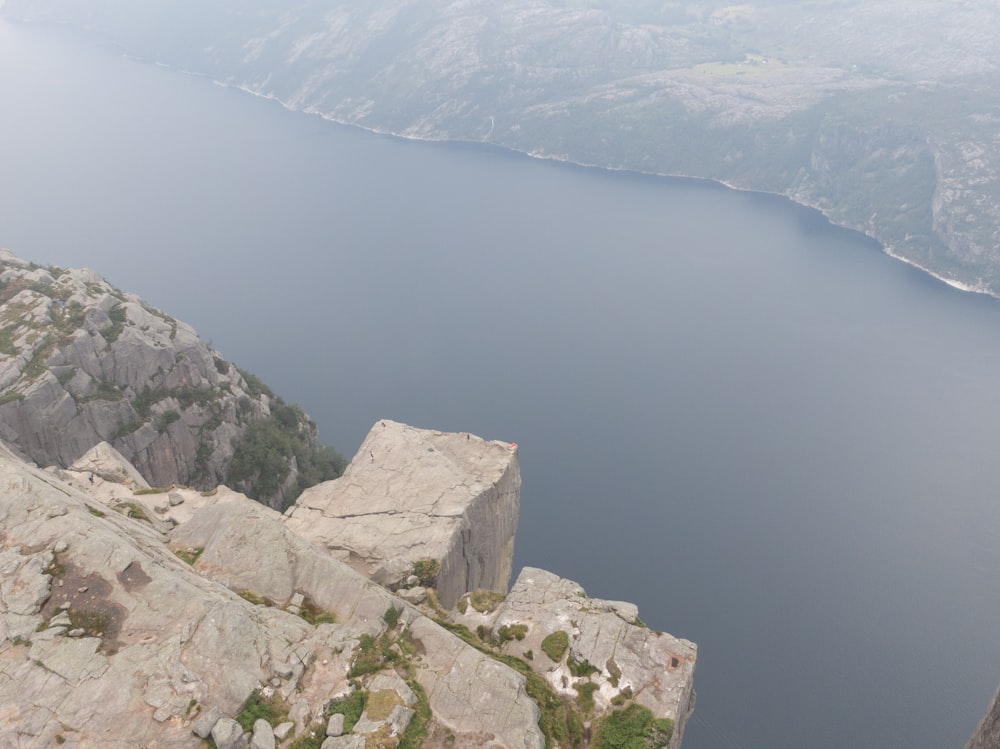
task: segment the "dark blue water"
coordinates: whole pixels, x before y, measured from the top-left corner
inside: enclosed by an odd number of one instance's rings
[[[873,244],[781,199],[736,193],[703,184],[583,170],[478,148],[402,142],[345,129],[194,78],[127,61],[106,48],[57,30],[0,26],[0,244],[35,262],[91,267],[192,325],[225,354],[310,411],[326,440],[350,456],[372,423],[381,417],[519,442],[524,484],[516,563],[543,566],[582,583],[591,595],[636,601],[646,622],[699,643],[698,704],[684,747],[934,749],[963,745],[1000,679],[1000,345],[1000,305],[959,293],[885,257]]]

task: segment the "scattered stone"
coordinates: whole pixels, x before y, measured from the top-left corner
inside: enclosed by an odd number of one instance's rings
[[[419,605],[425,602],[428,596],[426,588],[419,586],[403,589],[396,592],[398,596],[405,601],[414,605]]]
[[[216,722],[211,732],[211,736],[218,749],[247,749],[248,743],[241,726],[234,720],[227,717],[223,717]]]
[[[274,728],[273,732],[276,740],[283,741],[287,738],[291,731],[294,727],[294,723],[290,722],[283,722]]]
[[[326,729],[326,735],[330,737],[337,737],[343,735],[344,723],[344,715],[339,713],[331,715],[328,721]]]
[[[175,507],[184,503],[184,498],[180,494],[171,492],[168,496],[169,507]]]
[[[321,749],[365,749],[366,745],[366,738],[361,735],[351,734],[346,736],[332,737],[327,738],[321,745]]]
[[[76,638],[84,636],[86,634],[86,630],[80,628],[76,628],[68,631],[66,636]]]
[[[252,738],[250,742],[250,749],[275,749],[276,744],[272,726],[266,719],[259,719],[254,722]]]
[[[54,545],[53,550],[56,554],[62,553],[68,550],[68,544],[65,540],[60,540]]]
[[[221,711],[216,707],[212,707],[197,718],[192,727],[192,732],[200,738],[205,739],[212,735],[212,730],[218,721],[223,717]]]
[[[293,594],[289,602],[291,606],[300,607],[304,604],[304,596],[301,592],[297,592]]]

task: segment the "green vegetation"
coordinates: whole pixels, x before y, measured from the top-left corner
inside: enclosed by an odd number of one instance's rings
[[[569,644],[569,637],[567,632],[560,630],[550,634],[544,638],[541,644],[542,650],[552,661],[557,662],[561,660],[567,649]]]
[[[123,502],[115,507],[115,509],[130,518],[150,523],[152,522],[146,512],[139,504],[132,502]]]
[[[334,613],[325,610],[318,607],[310,598],[306,597],[299,609],[299,616],[310,624],[314,626],[327,623],[336,623],[336,617]]]
[[[590,681],[586,681],[574,685],[574,689],[578,692],[577,703],[582,713],[589,715],[592,713],[595,706],[593,694],[600,689],[600,685]]]
[[[87,507],[88,512],[93,516],[101,518],[106,517],[106,513],[99,509],[89,505]]]
[[[385,612],[383,616],[383,619],[390,629],[394,629],[398,623],[401,613],[401,609],[398,609],[391,605]]]
[[[526,624],[515,624],[511,625],[502,625],[497,631],[497,640],[501,645],[512,640],[523,640],[527,634],[528,628]]]
[[[409,678],[405,681],[418,699],[414,707],[414,715],[397,745],[397,749],[419,749],[428,735],[427,727],[431,720],[432,713],[426,693],[419,683],[413,678]]]
[[[611,712],[599,721],[593,739],[594,749],[657,749],[669,743],[673,732],[674,722],[669,719],[654,720],[652,713],[646,708],[634,703],[624,709]]]
[[[355,688],[349,695],[333,702],[329,706],[327,710],[327,715],[341,714],[344,715],[344,734],[349,733],[360,718],[365,709],[367,700],[367,692],[359,688]]]
[[[170,491],[170,487],[148,487],[134,490],[132,495],[139,496],[161,494]]]
[[[432,588],[436,587],[437,582],[437,578],[440,573],[440,564],[438,560],[434,559],[423,559],[415,562],[412,571],[413,575],[419,578],[420,584],[425,587]]]
[[[255,592],[249,589],[244,589],[239,592],[238,595],[245,600],[254,605],[267,605],[267,600]]]
[[[392,647],[394,643],[388,633],[384,633],[376,638],[366,633],[361,636],[357,655],[349,673],[349,677],[353,678],[380,671],[388,664],[399,662],[401,657]]]
[[[110,327],[101,332],[107,343],[112,343],[116,341],[123,331],[127,320],[127,314],[126,309],[122,304],[118,304],[108,311],[108,315],[112,323]]]
[[[227,483],[242,488],[249,497],[265,502],[276,495],[287,480],[293,457],[299,471],[295,484],[284,498],[283,508],[289,506],[305,488],[338,477],[347,463],[333,448],[315,445],[315,427],[298,406],[286,404],[277,397],[269,418],[250,423],[237,443],[227,478]]]
[[[288,714],[288,707],[277,693],[269,697],[265,697],[259,690],[254,690],[245,702],[235,719],[243,729],[248,732],[252,731],[254,723],[259,719],[267,720],[272,726],[277,725],[285,720]]]
[[[478,589],[469,594],[468,599],[470,605],[476,610],[482,613],[488,613],[492,611],[501,603],[506,599],[505,594],[490,590]]]
[[[175,550],[174,554],[189,565],[194,565],[200,556],[204,551],[204,547],[196,547],[196,548],[184,550]]]
[[[578,678],[587,677],[592,674],[599,673],[599,669],[595,667],[586,660],[577,661],[570,655],[567,660],[567,665],[572,675]]]

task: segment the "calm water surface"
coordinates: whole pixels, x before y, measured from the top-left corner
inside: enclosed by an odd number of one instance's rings
[[[403,142],[346,129],[210,83],[123,59],[108,48],[58,30],[0,26],[0,244],[35,262],[91,267],[194,326],[228,356],[310,411],[326,440],[350,456],[372,423],[382,417],[520,443],[524,485],[516,564],[542,566],[581,582],[591,595],[636,601],[646,622],[699,643],[698,704],[685,749],[960,748],[1000,680],[1000,387],[1000,305],[947,288],[883,256],[872,244],[780,199],[735,193],[704,185],[577,169],[474,148]]]

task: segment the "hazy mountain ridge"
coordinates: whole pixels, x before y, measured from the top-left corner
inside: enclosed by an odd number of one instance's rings
[[[147,3],[8,0],[3,11],[12,18],[73,24],[104,32],[132,55],[201,74],[336,120],[414,138],[484,141],[533,154],[600,166],[717,179],[737,187],[781,193],[823,210],[836,222],[869,233],[899,256],[971,288],[1000,294],[1000,148],[996,135],[1000,100],[991,79],[1000,65],[1000,16],[990,3],[884,3],[874,6],[851,2],[724,4],[680,4],[522,1],[499,4],[476,0],[455,3],[384,0],[358,7],[345,2],[278,4],[260,0],[231,9],[220,3]]]

